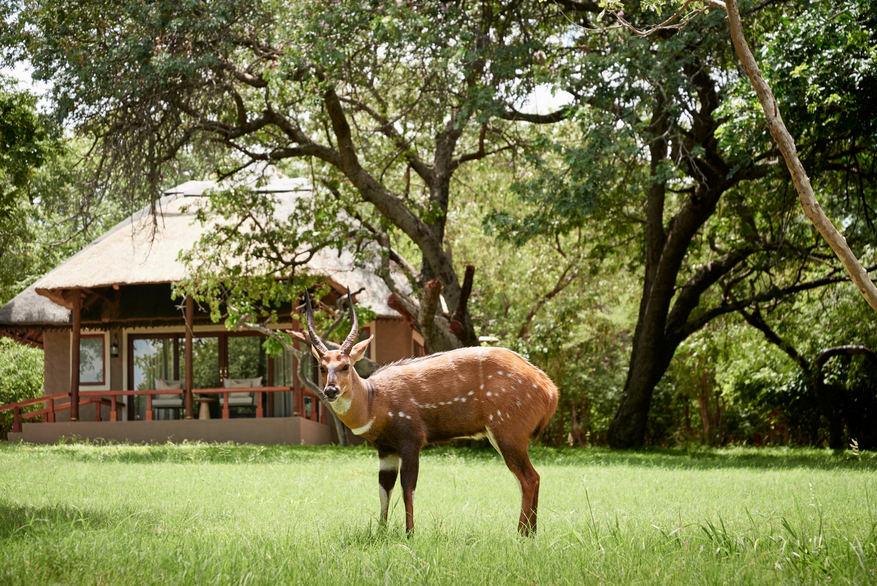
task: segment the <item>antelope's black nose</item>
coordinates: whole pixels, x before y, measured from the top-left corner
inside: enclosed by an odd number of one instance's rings
[[[332,401],[336,399],[340,393],[339,389],[334,386],[327,386],[324,392],[328,400]]]

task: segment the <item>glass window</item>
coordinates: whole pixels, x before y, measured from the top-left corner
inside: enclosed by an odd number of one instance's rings
[[[255,378],[261,376],[263,377],[263,385],[267,384],[267,355],[263,347],[263,336],[228,336],[228,378],[235,379]]]
[[[156,379],[171,380],[180,380],[179,375],[180,358],[178,353],[175,360],[175,346],[179,353],[179,343],[171,338],[166,338],[154,339],[133,339],[133,389],[138,390],[156,389]]]
[[[105,383],[105,372],[104,335],[98,335],[82,336],[80,339],[80,384],[101,385]]]
[[[282,352],[273,358],[274,362],[273,372],[274,378],[272,383],[276,386],[283,386],[294,387],[296,374],[295,369],[296,362],[291,351],[284,348]],[[274,416],[279,417],[289,417],[293,415],[294,409],[292,392],[275,392]]]
[[[222,386],[220,382],[219,337],[197,337],[192,340],[193,352],[193,389],[201,389],[218,388]],[[185,376],[185,361],[184,357],[185,339],[181,339],[180,344],[181,351],[180,358],[180,368],[181,376]]]

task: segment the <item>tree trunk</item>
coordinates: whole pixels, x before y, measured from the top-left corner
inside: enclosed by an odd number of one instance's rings
[[[568,442],[570,446],[587,447],[587,443],[578,419],[578,407],[575,402],[571,402],[570,407],[570,431],[568,437]]]
[[[827,349],[820,353],[814,361],[811,369],[814,387],[820,407],[829,424],[829,448],[836,450],[844,449],[843,434],[843,419],[835,402],[825,389],[822,369],[825,363],[832,357],[842,355],[863,355],[877,365],[877,355],[867,347],[860,345],[846,345]]]
[[[638,325],[621,404],[610,425],[607,438],[609,445],[615,448],[630,448],[642,445],[645,441],[649,411],[654,389],[666,371],[678,344],[670,348],[662,335],[648,335],[641,333]]]

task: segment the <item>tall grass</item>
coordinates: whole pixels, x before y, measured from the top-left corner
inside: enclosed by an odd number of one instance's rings
[[[430,449],[424,452],[415,504],[417,529],[410,539],[405,536],[398,486],[392,501],[390,528],[377,528],[377,459],[368,448],[276,447],[188,444],[177,446],[76,445],[48,446],[0,445],[0,584],[454,584],[652,584],[877,583],[877,455],[807,450],[728,450],[624,452],[532,448],[533,460],[542,477],[538,537],[526,540],[516,535],[519,498],[517,483],[491,450]]]

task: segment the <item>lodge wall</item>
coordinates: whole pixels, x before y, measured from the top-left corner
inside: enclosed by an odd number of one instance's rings
[[[45,331],[44,336],[44,396],[62,393],[70,393],[70,365],[71,361],[70,352],[70,341],[71,335],[68,329],[58,331]],[[122,368],[121,357],[109,361],[109,372],[111,384],[116,385],[108,388],[122,389]],[[90,404],[80,405],[80,421],[94,421],[96,405]],[[56,413],[56,422],[70,422],[69,408]],[[110,410],[109,406],[103,406],[101,411],[102,421],[108,421],[110,417]],[[69,403],[69,399],[63,398],[56,401],[57,406]],[[93,390],[88,386],[80,386],[80,390]]]

